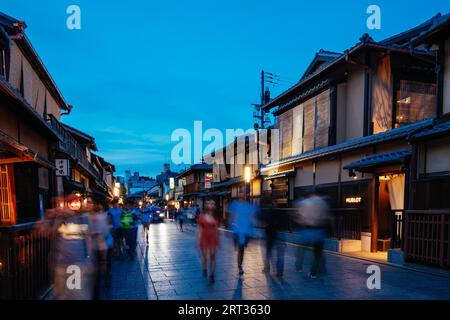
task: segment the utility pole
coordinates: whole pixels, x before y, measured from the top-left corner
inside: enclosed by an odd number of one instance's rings
[[[261,72],[261,97],[260,114],[261,128],[264,129],[265,122],[264,119],[264,112],[263,107],[265,104],[265,73],[263,69]]]
[[[265,110],[264,112],[263,107],[269,100],[268,95],[266,98],[266,91],[265,84],[267,80],[271,83],[276,83],[272,81],[272,74],[268,73],[263,70],[261,70],[261,90],[260,103],[258,104],[252,104],[255,108],[256,109],[254,113],[253,118],[258,120],[259,123],[255,123],[255,129],[264,129],[265,127],[265,123],[268,122],[265,118]],[[266,74],[270,76],[268,80],[266,78]]]

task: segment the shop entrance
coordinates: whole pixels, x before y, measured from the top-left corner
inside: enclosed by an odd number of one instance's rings
[[[378,176],[378,203],[377,208],[378,228],[377,233],[378,239],[376,251],[372,247],[372,251],[386,252],[389,249],[401,239],[401,229],[398,223],[401,222],[401,216],[404,208],[405,188],[405,174],[389,174]]]

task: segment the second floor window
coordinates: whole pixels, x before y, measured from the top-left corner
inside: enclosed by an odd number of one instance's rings
[[[327,90],[310,99],[303,104],[304,111],[303,116],[303,152],[305,152],[321,148],[328,146],[329,142],[330,112],[330,91]]]
[[[396,116],[395,127],[417,122],[426,119],[434,117],[436,114],[436,84],[405,80],[400,80],[398,84],[398,89],[396,93]]]

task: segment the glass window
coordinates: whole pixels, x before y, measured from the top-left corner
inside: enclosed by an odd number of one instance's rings
[[[436,114],[436,84],[419,82],[406,80],[400,80],[397,92],[396,119],[395,127],[417,122],[426,119],[434,117]]]

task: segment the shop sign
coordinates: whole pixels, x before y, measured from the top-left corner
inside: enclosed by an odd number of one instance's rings
[[[69,176],[69,160],[67,159],[57,159],[55,160],[56,168],[56,176]]]

